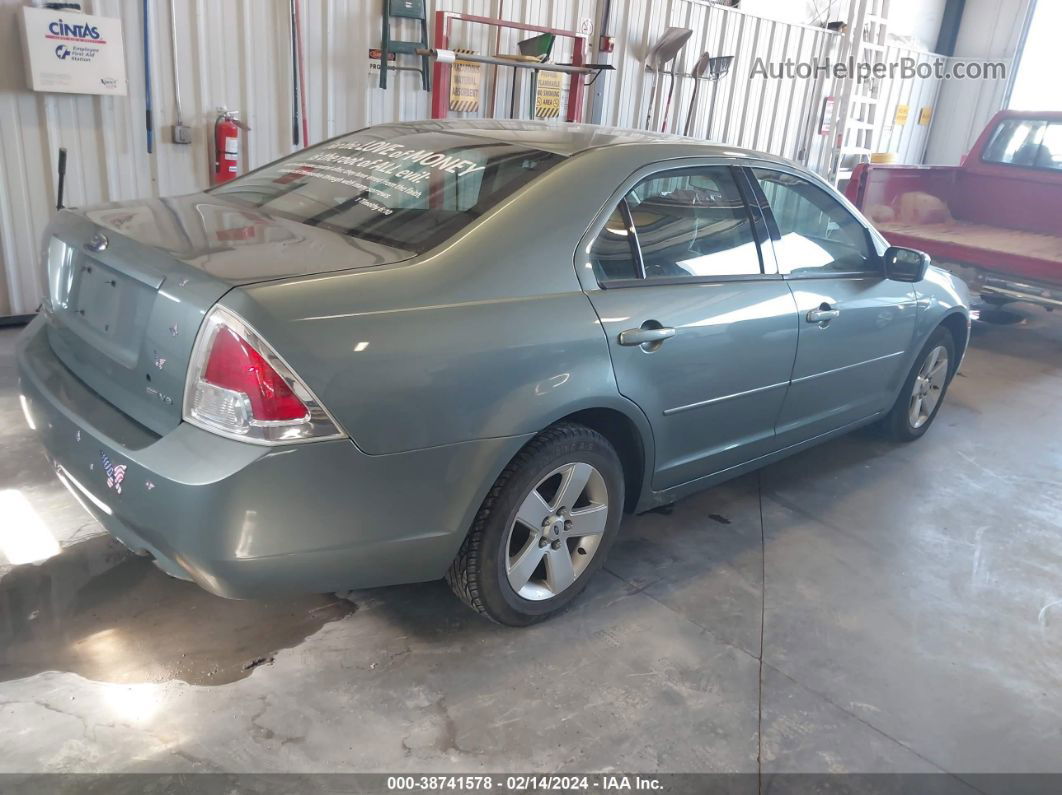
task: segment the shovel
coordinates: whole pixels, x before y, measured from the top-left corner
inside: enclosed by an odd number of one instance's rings
[[[691,75],[695,81],[683,134],[687,136],[691,134],[692,127],[701,81],[701,79],[709,68],[710,58],[710,54],[706,51],[699,57],[694,66]]]
[[[653,80],[651,88],[650,99],[645,124],[645,129],[651,129],[657,88],[660,74],[668,62],[673,61],[693,33],[691,29],[676,27],[668,27],[661,38],[650,50],[647,59],[647,66],[653,73]],[[674,80],[672,73],[672,89]]]

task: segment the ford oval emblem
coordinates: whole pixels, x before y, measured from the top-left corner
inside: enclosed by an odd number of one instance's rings
[[[97,233],[92,236],[90,240],[85,246],[90,250],[96,252],[102,252],[108,247],[109,241],[105,235],[101,233]]]

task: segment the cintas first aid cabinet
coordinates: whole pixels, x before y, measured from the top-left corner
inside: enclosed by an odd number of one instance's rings
[[[121,19],[27,6],[26,6],[21,9],[22,36],[29,87],[35,91],[126,96],[127,86]]]

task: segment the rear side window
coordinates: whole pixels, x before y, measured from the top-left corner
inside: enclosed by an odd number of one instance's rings
[[[629,229],[624,222],[623,204],[613,213],[591,250],[591,259],[600,281],[636,277],[636,254],[640,252],[646,280],[683,278],[698,279],[732,276],[757,275],[763,271],[749,213],[731,169],[725,165],[668,171],[654,175],[638,183],[623,199],[632,223]]]
[[[624,200],[613,211],[591,248],[590,255],[592,264],[599,281],[605,281],[636,278],[638,276],[635,244],[635,237],[631,234],[627,221],[627,208]]]
[[[299,222],[408,251],[423,252],[443,242],[564,158],[552,153],[463,132],[386,125],[334,139],[295,154],[211,190],[215,195]]]
[[[867,230],[844,206],[822,188],[806,180],[787,173],[761,169],[751,169],[768,201],[778,232],[774,245],[780,271],[784,274],[807,275],[825,275],[831,273],[880,272],[880,265],[870,246]]]
[[[1011,119],[999,123],[981,158],[985,162],[1055,170],[1062,170],[1062,123],[1053,123],[1045,120]]]

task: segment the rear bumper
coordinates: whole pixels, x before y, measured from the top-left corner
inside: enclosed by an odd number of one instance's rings
[[[935,261],[936,265],[950,271],[964,280],[975,294],[999,296],[1012,300],[1030,303],[1051,308],[1062,308],[1062,286],[1043,283],[1025,279],[1010,277],[1006,275],[982,269],[978,267],[946,261]]]
[[[1053,287],[1045,285],[1038,285],[1020,281],[1015,281],[992,275],[986,275],[980,287],[981,294],[998,296],[1052,308],[1062,308],[1062,287]]]
[[[59,476],[91,514],[113,535],[131,548],[150,552],[166,572],[193,580],[217,596],[247,598],[289,591],[322,592],[436,579],[444,574],[490,484],[527,437],[484,440],[389,455],[366,455],[347,439],[268,448],[222,438],[185,423],[161,438],[135,424],[80,383],[50,351],[40,317],[23,332],[17,348],[20,388],[26,412]]]

